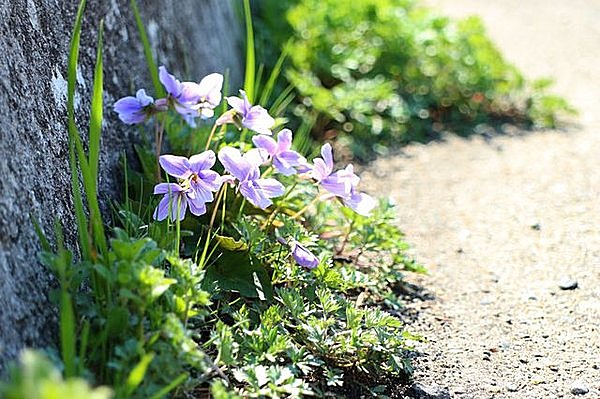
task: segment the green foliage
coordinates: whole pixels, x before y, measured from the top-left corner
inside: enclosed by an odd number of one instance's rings
[[[343,132],[354,153],[362,158],[385,150],[385,146],[413,140],[427,140],[448,126],[466,132],[478,124],[491,122],[498,118],[550,127],[555,125],[560,114],[573,111],[563,99],[546,94],[547,88],[528,84],[516,68],[504,60],[501,54],[487,36],[480,20],[475,17],[459,20],[451,20],[423,7],[415,0],[366,0],[353,3],[352,7],[341,7],[337,0],[310,0],[292,1],[266,0],[261,7],[263,45],[287,49],[291,58],[285,75],[301,96],[294,113],[304,119],[312,118],[316,121],[313,135],[328,137]],[[286,27],[282,14],[288,18]]]
[[[321,197],[315,185],[296,176],[279,177],[289,189],[265,210],[250,206],[238,191],[226,184],[219,189],[202,217],[157,222],[151,218],[156,202],[148,199],[154,185],[163,179],[155,170],[163,132],[174,153],[197,152],[209,147],[217,151],[226,145],[248,150],[247,132],[227,125],[209,131],[206,125],[190,129],[175,113],[166,113],[152,119],[157,139],[156,154],[147,140],[137,147],[139,171],[125,164],[125,202],[114,206],[120,227],[105,228],[98,206],[98,165],[102,118],[102,27],[99,34],[90,116],[89,144],[84,143],[74,122],[75,77],[84,4],[83,0],[76,18],[69,63],[68,117],[71,169],[81,251],[80,259],[64,246],[61,228],[57,224],[55,249],[37,227],[44,250],[39,258],[57,276],[60,286],[55,295],[60,311],[60,358],[66,379],[44,359],[26,353],[24,365],[2,389],[12,398],[107,398],[137,398],[190,397],[209,390],[215,398],[262,397],[339,396],[349,391],[372,395],[386,391],[386,382],[405,379],[411,372],[406,355],[413,337],[406,333],[400,320],[384,310],[395,295],[393,286],[401,283],[402,271],[418,269],[406,256],[401,232],[392,224],[393,211],[387,202],[369,219],[348,211],[338,202],[315,204]],[[263,85],[260,71],[247,76],[246,91],[264,103],[269,101],[285,58],[284,53]],[[317,255],[319,263],[312,271],[297,265],[294,251],[301,244]],[[249,1],[245,3],[249,63],[254,63]],[[150,67],[154,65],[136,5],[131,2]],[[292,100],[291,90],[284,90],[272,103],[281,113]],[[91,383],[111,386],[112,391],[90,388],[83,378]],[[262,178],[274,173],[272,168],[263,168]]]
[[[109,399],[113,397],[112,392],[108,387],[91,388],[85,379],[77,378],[71,378],[63,379],[61,373],[42,353],[26,350],[21,354],[19,365],[12,368],[9,383],[0,384],[0,396],[6,399],[63,399],[67,398],[80,399]]]
[[[168,256],[149,238],[131,239],[124,231],[117,229],[115,238],[110,241],[109,264],[85,262],[77,264],[71,263],[71,254],[60,249],[57,254],[43,252],[42,261],[55,271],[64,269],[69,277],[66,283],[61,280],[61,304],[65,304],[64,295],[74,297],[75,309],[78,318],[89,324],[86,335],[82,333],[80,343],[85,339],[89,344],[81,344],[82,351],[75,361],[74,350],[62,358],[66,366],[70,360],[94,372],[102,382],[113,386],[116,398],[147,398],[168,387],[167,393],[186,380],[190,372],[200,375],[209,367],[206,357],[185,326],[189,320],[200,322],[208,315],[209,294],[200,289],[203,274],[192,262],[172,256]],[[112,293],[106,302],[99,302],[85,291],[78,291],[79,284],[88,279],[95,274],[101,283],[112,287]],[[61,331],[67,325],[62,318],[66,312],[61,308]],[[203,378],[197,376],[194,384],[202,384]],[[166,258],[170,266],[167,271],[163,267]],[[178,384],[172,386],[173,380],[179,380]]]

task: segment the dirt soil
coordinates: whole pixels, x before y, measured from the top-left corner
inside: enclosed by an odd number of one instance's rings
[[[449,134],[443,141],[406,147],[401,155],[377,160],[363,175],[363,185],[372,193],[388,193],[398,202],[399,222],[413,247],[414,256],[431,271],[427,277],[410,276],[408,280],[430,289],[437,299],[430,301],[416,300],[408,306],[421,311],[420,319],[408,328],[424,336],[429,341],[418,346],[423,355],[416,359],[415,381],[448,389],[452,398],[600,398],[600,115],[600,23],[600,2],[592,0],[430,0],[450,16],[480,15],[503,53],[529,77],[553,76],[557,82],[555,92],[567,98],[581,111],[575,126],[562,130],[529,133],[507,129],[508,135],[490,138],[475,136],[465,140]],[[564,290],[559,285],[576,283],[576,289]]]

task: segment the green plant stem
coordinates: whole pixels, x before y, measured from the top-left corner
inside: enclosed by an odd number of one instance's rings
[[[181,208],[181,203],[182,197],[178,195],[177,208],[176,219],[175,223],[176,227],[176,242],[175,253],[177,257],[179,257],[180,251],[180,226],[181,222],[179,217]]]
[[[206,143],[204,151],[205,150],[206,152],[209,148],[213,137],[217,127],[216,123],[215,125],[214,123],[210,133]]]
[[[152,396],[151,395],[150,399],[160,399],[164,397],[171,391],[186,380],[188,376],[188,374],[186,373],[182,373],[177,377],[168,385],[160,390]]]
[[[242,197],[242,202],[238,211],[237,218],[238,219],[240,219],[242,214],[245,207],[246,201],[246,199]]]
[[[265,178],[271,174],[274,170],[273,166],[269,166],[261,175],[261,178]],[[295,187],[295,184],[294,185]]]
[[[211,217],[203,251],[201,255],[200,261],[198,263],[199,268],[202,269],[204,268],[208,251],[208,248],[211,240],[210,238],[212,230],[218,209],[220,203],[224,195],[224,190],[225,192],[227,186],[224,184],[220,189],[217,195],[217,199],[213,207],[213,211]]]
[[[241,143],[245,143],[246,137],[248,130],[249,129],[243,128],[241,133],[240,136],[240,141]]]
[[[188,317],[190,302],[190,296],[188,295],[188,291],[193,288],[189,287],[186,287],[186,295],[184,313],[184,328],[187,329],[187,326],[189,317]]]
[[[336,250],[337,255],[341,254],[344,250],[347,243],[350,235],[354,226],[355,220],[352,220],[348,228],[341,245],[340,249],[337,252]]]
[[[159,119],[155,124],[155,130],[156,152],[156,162],[157,166],[156,175],[156,180],[160,183],[161,172],[160,161],[159,163],[162,148],[162,144],[165,121],[164,117],[160,118],[156,117]]]
[[[278,204],[275,209],[269,217],[262,226],[261,226],[263,230],[266,229],[271,226],[276,216],[281,208],[281,204],[284,203],[284,202],[294,189],[297,185],[298,183],[296,180],[293,184],[282,197],[278,200]]]
[[[291,216],[292,221],[293,220],[297,219],[303,214],[313,205],[321,199],[321,196],[317,195],[311,202],[306,205],[300,210]]]

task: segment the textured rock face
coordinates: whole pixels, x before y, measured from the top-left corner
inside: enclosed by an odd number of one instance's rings
[[[73,1],[51,0],[13,0],[0,3],[0,129],[0,375],[5,369],[7,360],[16,356],[20,348],[52,345],[55,341],[57,319],[55,310],[49,301],[49,292],[56,283],[38,260],[39,244],[29,216],[38,219],[45,233],[51,237],[53,221],[56,217],[64,226],[71,247],[76,241],[69,178],[66,121],[66,75],[69,40],[77,4]],[[118,159],[135,138],[136,130],[120,123],[109,107],[120,97],[132,94],[135,87],[146,87],[151,94],[152,89],[134,19],[127,0],[107,0],[100,2],[89,2],[84,18],[78,79],[77,119],[82,131],[86,130],[98,22],[103,17],[105,22],[104,70],[105,76],[105,116],[100,164],[100,196],[105,201],[116,196],[120,189]],[[139,0],[141,13],[160,64],[166,64],[172,72],[188,80],[198,80],[207,73],[229,70],[234,84],[238,84],[243,71],[240,54],[242,25],[235,13],[233,1],[213,0]]]

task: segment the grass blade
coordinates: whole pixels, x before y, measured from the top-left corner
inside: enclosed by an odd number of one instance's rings
[[[295,93],[293,93],[294,87],[293,85],[288,85],[279,95],[274,101],[270,108],[271,113],[273,116],[277,116],[282,115],[287,107],[295,97]]]
[[[254,92],[258,97],[258,93],[260,93],[262,89],[261,86],[263,82],[262,81],[264,70],[264,64],[260,63],[257,70],[256,75],[254,82]]]
[[[89,161],[85,167],[85,155],[79,150],[79,158],[90,216],[90,220],[92,227],[94,243],[102,255],[106,254],[108,249],[104,229],[98,198],[98,161],[100,146],[103,99],[102,101],[103,87],[103,53],[102,49],[103,41],[103,24],[101,21],[97,44],[97,56],[93,81],[93,89],[91,105],[91,115],[89,131],[90,135],[89,140]]]
[[[65,367],[65,377],[72,377],[76,375],[75,357],[76,352],[75,319],[72,300],[70,295],[66,287],[62,287],[61,291],[60,310],[60,326],[61,348],[61,354]]]
[[[168,385],[164,387],[159,391],[153,395],[150,399],[160,399],[164,397],[171,391],[186,380],[188,376],[188,374],[186,373],[182,373],[176,378]]]
[[[166,94],[162,85],[159,79],[158,70],[153,56],[152,51],[143,22],[140,15],[136,0],[131,0],[131,7],[133,12],[140,37],[142,43],[147,65],[148,67],[153,84],[156,96],[160,98],[165,96]]]
[[[101,21],[98,33],[98,39],[96,61],[94,73],[93,89],[91,103],[89,131],[89,162],[91,176],[96,183],[98,176],[98,166],[99,160],[100,142],[103,114],[103,63],[102,59],[103,31],[103,21]]]
[[[47,252],[51,252],[52,250],[51,246],[37,219],[33,217],[34,216],[30,214],[30,218],[32,221],[34,228],[34,229],[39,240],[43,251]]]
[[[255,57],[254,38],[250,5],[249,0],[245,0],[243,1],[246,30],[246,63],[245,72],[244,89],[250,102],[253,103],[254,99],[255,79]]]
[[[283,64],[287,56],[289,46],[285,46],[272,71],[263,89],[262,89],[260,101],[257,103],[266,107],[266,104],[270,97],[272,93],[277,79],[280,75]]]
[[[79,187],[79,181],[77,163],[75,152],[76,141],[79,140],[79,133],[75,124],[74,109],[74,102],[77,66],[82,18],[85,7],[86,0],[81,0],[77,11],[75,23],[71,38],[68,69],[67,105],[69,146],[69,161],[71,172],[71,179],[74,209],[78,230],[80,248],[83,258],[89,259],[91,254],[90,240],[87,220],[84,212],[82,196]]]
[[[85,370],[85,360],[90,330],[90,324],[89,320],[84,320],[82,330],[80,336],[79,360],[78,367],[78,375],[82,375]]]
[[[131,370],[126,381],[127,396],[129,397],[140,384],[143,380],[146,373],[148,367],[154,357],[154,353],[145,354],[135,367]]]
[[[60,300],[59,325],[61,348],[61,355],[65,368],[65,377],[72,377],[76,375],[76,350],[75,319],[73,305],[69,289],[69,282],[67,270],[71,266],[70,261],[70,255],[64,247],[64,235],[60,223],[55,219],[55,237],[57,244],[57,254],[55,267],[59,277],[61,293]]]

